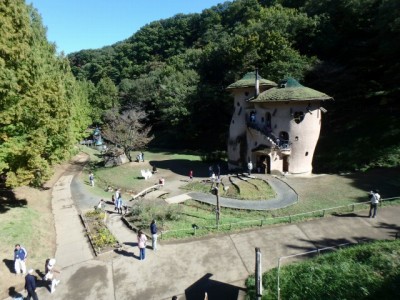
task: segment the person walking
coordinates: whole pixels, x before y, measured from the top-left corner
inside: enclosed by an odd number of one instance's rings
[[[370,201],[370,207],[369,214],[369,218],[375,218],[377,213],[377,209],[379,202],[381,198],[380,193],[379,195],[379,190],[373,190],[375,191],[371,191],[369,195]],[[373,211],[373,215],[372,213]]]
[[[36,293],[36,279],[34,275],[33,274],[34,269],[30,269],[29,268],[28,273],[25,278],[25,289],[26,289],[28,294],[26,298],[28,300],[30,300],[32,297],[33,299],[34,300],[38,300],[38,297]]]
[[[252,172],[253,166],[251,159],[248,163],[248,174],[251,175],[251,170]]]
[[[150,225],[150,229],[152,236],[152,248],[155,252],[157,249],[157,240],[158,236],[157,234],[158,230],[157,227],[155,219],[154,221],[153,219]]]
[[[45,275],[43,279],[45,281],[50,281],[51,283],[50,292],[53,293],[55,292],[55,288],[60,282],[61,281],[57,279],[55,275],[55,273],[60,273],[60,271],[59,271],[54,268],[56,262],[56,258],[46,259],[45,270]]]
[[[144,154],[145,153],[141,152],[141,156],[142,162],[146,161],[144,159]]]
[[[192,182],[193,178],[193,170],[190,170],[189,173],[189,178]]]
[[[139,230],[138,233],[137,237],[138,239],[138,245],[140,252],[140,260],[144,260],[145,258],[145,252],[147,239],[146,235],[141,231],[143,230]]]
[[[22,270],[23,275],[24,274],[26,274],[26,259],[28,254],[25,248],[21,247],[20,243],[15,245],[14,254],[14,266],[16,274],[20,274]]]
[[[89,181],[91,186],[93,187],[94,185],[94,175],[92,171],[89,175]]]
[[[115,210],[117,210],[117,213],[122,214],[122,211],[123,203],[121,194],[119,194],[119,199],[118,197],[115,201]]]

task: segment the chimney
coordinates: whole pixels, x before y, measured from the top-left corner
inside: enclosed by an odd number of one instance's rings
[[[259,83],[258,68],[256,68],[255,71],[255,97],[258,97],[259,93]]]

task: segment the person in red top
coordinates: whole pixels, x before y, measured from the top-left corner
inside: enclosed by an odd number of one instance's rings
[[[193,180],[193,172],[194,171],[190,170],[189,175],[190,180]]]

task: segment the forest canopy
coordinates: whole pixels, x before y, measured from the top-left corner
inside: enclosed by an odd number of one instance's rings
[[[224,89],[230,84],[241,78],[244,74],[257,68],[262,77],[277,82],[286,77],[294,77],[305,85],[327,93],[335,99],[324,116],[322,134],[314,162],[314,170],[325,171],[354,170],[380,166],[398,166],[400,161],[399,110],[398,97],[400,38],[400,2],[396,0],[340,0],[336,1],[320,0],[238,0],[223,3],[205,10],[201,14],[177,15],[171,18],[155,21],[145,26],[124,41],[101,49],[80,51],[68,56],[74,74],[77,78],[88,80],[96,84],[103,78],[110,78],[118,89],[120,106],[141,106],[147,113],[155,134],[154,145],[165,146],[177,145],[197,149],[225,149],[232,108],[232,98]],[[370,144],[380,146],[370,152]]]

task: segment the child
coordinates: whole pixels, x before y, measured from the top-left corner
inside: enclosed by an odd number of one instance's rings
[[[60,273],[60,271],[54,269],[54,266],[56,262],[55,258],[51,258],[46,260],[45,271],[46,274],[45,275],[43,279],[43,280],[47,281],[51,281],[51,293],[54,293],[55,289],[55,288],[60,282],[60,280],[57,280],[55,277],[55,273]]]

